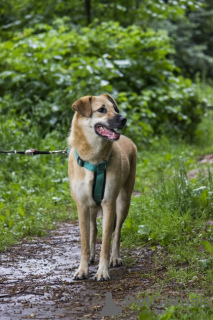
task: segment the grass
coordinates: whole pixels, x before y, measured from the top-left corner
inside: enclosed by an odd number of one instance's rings
[[[135,189],[141,193],[140,197],[132,197],[130,212],[124,224],[122,232],[123,246],[150,246],[154,252],[154,257],[156,264],[160,264],[166,270],[163,279],[158,278],[158,287],[163,288],[165,284],[175,282],[177,286],[176,291],[181,284],[184,295],[192,299],[198,296],[201,292],[205,298],[212,299],[211,284],[213,280],[212,264],[213,260],[212,246],[213,236],[213,185],[211,165],[198,164],[198,160],[204,155],[212,152],[213,131],[212,124],[213,117],[210,111],[198,127],[194,143],[188,143],[162,136],[160,140],[156,139],[151,147],[139,152]],[[77,218],[75,203],[71,199],[67,174],[67,158],[62,155],[28,157],[16,155],[0,155],[0,251],[4,249],[25,236],[43,236],[48,228],[54,228],[54,222]],[[62,149],[66,147],[66,140],[55,131],[43,138],[39,130],[31,127],[30,121],[24,118],[17,120],[0,115],[0,131],[3,137],[0,143],[0,149],[26,149],[33,148],[44,150],[51,150]],[[132,308],[138,311],[139,319],[213,319],[212,303],[205,307],[189,305],[185,307],[178,305],[163,306],[162,313],[157,315],[154,307],[131,305]],[[199,95],[208,95],[213,106],[212,92],[211,87],[199,85]],[[191,180],[187,180],[187,173],[192,170],[196,170],[197,174]]]
[[[122,246],[148,246],[152,248],[155,254],[156,265],[160,265],[165,270],[163,278],[158,279],[156,287],[164,288],[158,294],[162,296],[166,294],[166,284],[174,285],[172,294],[182,294],[189,299],[189,306],[181,306],[181,302],[175,306],[171,304],[162,306],[161,310],[157,312],[154,306],[139,306],[133,303],[132,308],[138,311],[139,319],[213,319],[212,285],[213,281],[213,248],[212,244],[213,238],[213,188],[211,164],[199,164],[198,160],[204,155],[212,152],[212,140],[213,136],[212,123],[212,115],[209,111],[198,128],[195,142],[191,145],[179,140],[175,141],[165,137],[160,142],[152,146],[149,150],[145,150],[139,154],[137,175],[135,189],[141,193],[140,198],[132,197],[130,212],[124,224],[122,235]],[[205,307],[191,302],[200,294],[209,301]],[[187,173],[192,170],[196,170],[196,174],[191,180],[187,179]],[[142,296],[146,295],[145,291]]]
[[[213,188],[211,172],[211,168],[209,168],[207,177],[201,174],[189,182],[186,178],[186,173],[190,168],[197,167],[195,154],[191,161],[189,161],[188,152],[183,153],[180,146],[180,155],[177,148],[175,159],[168,162],[167,152],[164,161],[161,153],[160,158],[162,162],[160,169],[154,165],[151,181],[146,176],[147,168],[144,168],[144,180],[137,181],[138,190],[142,192],[140,198],[133,198],[131,205],[130,212],[127,219],[124,224],[122,236],[122,246],[150,246],[154,252],[155,257],[156,269],[160,267],[165,270],[163,277],[159,277],[155,285],[164,289],[158,293],[160,296],[167,295],[167,285],[172,287],[172,293],[170,290],[169,295],[174,294],[179,296],[182,294],[190,300],[189,306],[185,307],[181,306],[180,303],[176,306],[171,305],[164,305],[161,307],[160,314],[156,314],[156,308],[153,306],[148,307],[147,305],[140,307],[134,304],[132,308],[138,311],[139,319],[213,319],[212,287],[213,279],[213,248],[212,244],[213,224],[213,200],[212,196],[213,192]],[[200,294],[209,301],[207,306],[195,305],[195,307],[191,301]],[[154,172],[157,180],[153,182]],[[146,186],[144,189],[144,182],[145,180]],[[156,158],[160,153],[157,153],[154,162]],[[142,177],[143,172],[139,171]],[[144,291],[142,297],[146,295]]]
[[[31,157],[13,154],[9,155],[2,154],[0,157],[0,165],[1,169],[0,174],[0,250],[4,250],[8,246],[20,239],[26,236],[41,236],[45,234],[47,229],[54,228],[54,222],[63,220],[76,218],[76,214],[75,205],[70,196],[69,184],[67,170],[67,159],[65,155],[44,155]],[[38,150],[56,150],[65,148],[66,144],[56,132],[51,133],[44,139],[41,138],[41,133],[35,128],[30,128],[30,122],[25,119],[14,120],[5,116],[0,116],[0,131],[3,137],[0,143],[0,150],[25,150],[31,148],[35,148]]]

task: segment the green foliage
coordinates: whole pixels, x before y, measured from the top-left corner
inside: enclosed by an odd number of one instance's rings
[[[207,177],[202,176],[202,170],[196,179],[188,180],[186,175],[185,164],[188,167],[192,165],[187,158],[176,161],[173,155],[173,159],[167,158],[168,153],[165,158],[168,163],[165,168],[161,167],[154,168],[159,177],[151,191],[145,186],[144,175],[141,171],[143,182],[142,186],[144,191],[139,198],[133,198],[131,203],[130,212],[124,225],[124,234],[128,233],[132,230],[131,240],[127,238],[126,242],[130,241],[135,243],[140,241],[144,242],[148,241],[152,244],[159,244],[166,246],[172,244],[192,241],[197,227],[199,230],[201,223],[213,215],[212,205],[213,199],[213,184],[210,170]],[[141,178],[137,175],[136,186],[137,190],[141,190],[140,184]],[[205,248],[208,251],[212,250],[209,243],[204,242]],[[168,175],[171,175],[170,169],[173,173],[171,179],[168,179]],[[184,236],[187,232],[191,233],[188,238]],[[194,223],[194,229],[190,226]],[[148,178],[152,177],[150,173]],[[210,233],[212,228],[208,229]]]
[[[170,19],[174,21],[181,17],[185,16],[185,12],[189,12],[199,8],[202,4],[202,1],[193,0],[189,1],[183,0],[169,1],[155,0],[157,1],[147,0],[114,0],[114,2],[94,0],[79,1],[75,0],[70,1],[50,0],[43,1],[26,0],[22,1],[18,0],[2,0],[1,5],[1,15],[0,20],[2,33],[8,36],[13,32],[19,29],[30,27],[38,23],[45,23],[52,24],[55,18],[67,16],[71,23],[81,25],[86,25],[89,21],[93,22],[98,20],[98,23],[105,22],[110,20],[114,21],[118,21],[121,25],[126,26],[133,24],[138,24],[144,27],[150,26],[155,20],[159,20]]]
[[[174,57],[176,62],[177,66],[181,68],[183,74],[188,77],[193,78],[196,76],[198,76],[205,80],[207,78],[212,79],[213,73],[213,40],[212,36],[213,28],[213,2],[210,0],[205,0],[203,6],[194,11],[190,11],[187,16],[188,17],[183,19],[179,18],[175,23],[172,21],[164,21],[162,27],[168,30],[170,36],[174,39],[174,43],[176,51],[176,53]]]
[[[202,242],[202,244],[205,250],[210,253],[213,258],[213,247],[210,243],[210,242],[206,240]]]
[[[158,278],[154,286],[141,293],[142,298],[147,295],[161,296],[163,303],[168,293],[167,287],[173,286],[173,292],[179,292],[179,298],[182,292],[181,288],[185,288],[188,294],[188,299],[192,302],[183,307],[180,303],[174,306],[170,304],[161,306],[161,314],[156,314],[155,305],[139,307],[135,305],[131,307],[139,312],[139,319],[210,319],[212,315],[212,306],[208,306],[212,299],[208,298],[209,304],[204,307],[192,303],[197,297],[192,292],[199,292],[201,286],[203,295],[211,297],[209,285],[212,281],[213,262],[212,257],[212,233],[213,229],[212,220],[213,185],[211,176],[213,168],[202,165],[198,165],[196,160],[208,143],[203,141],[202,145],[185,145],[181,142],[161,139],[160,144],[155,142],[150,149],[139,153],[136,182],[136,189],[142,193],[132,197],[130,211],[122,230],[122,245],[140,246],[148,247],[152,249],[155,262],[155,276]],[[197,175],[189,181],[186,177],[186,172],[197,169]],[[146,277],[154,275],[141,273]],[[159,287],[159,294],[155,293]],[[211,128],[213,123],[208,123]],[[164,269],[162,277],[161,270]]]
[[[24,115],[31,120],[32,125],[40,125],[44,134],[55,128],[64,135],[68,132],[72,115],[71,110],[71,104],[80,97],[86,95],[97,95],[107,91],[113,94],[122,110],[129,120],[126,132],[140,147],[141,142],[149,142],[153,134],[165,132],[183,134],[191,138],[207,105],[205,101],[199,98],[191,82],[175,75],[177,69],[172,61],[166,57],[174,52],[171,46],[170,41],[165,31],[160,30],[156,32],[150,29],[142,31],[140,27],[134,26],[124,28],[113,22],[105,23],[93,28],[80,28],[68,27],[62,19],[56,19],[53,26],[38,23],[34,28],[25,29],[23,33],[16,33],[11,40],[5,42],[0,45],[0,72],[3,97],[0,103],[3,113],[9,112],[16,116]]]
[[[63,155],[29,157],[20,155],[12,155],[0,154],[0,250],[22,237],[35,235],[39,236],[45,234],[47,228],[54,228],[53,221],[64,220],[75,216],[74,206],[70,196],[69,185],[67,174],[67,158]],[[31,147],[41,148],[43,150],[53,150],[62,148],[66,145],[55,132],[48,134],[44,140],[41,139],[41,135],[39,131],[31,126],[31,122],[26,119],[13,119],[0,115],[0,133],[1,137],[0,150],[6,146],[14,150],[17,149],[25,150]]]
[[[193,0],[189,1],[183,0],[170,1],[158,0],[139,0],[135,1],[131,0],[116,0],[112,2],[106,1],[91,0],[81,1],[74,0],[70,1],[50,0],[43,2],[39,0],[37,1],[3,0],[1,4],[0,28],[2,40],[12,38],[14,32],[28,28],[34,28],[36,24],[40,24],[39,31],[35,30],[36,34],[43,31],[43,24],[54,26],[55,19],[65,17],[65,24],[69,28],[71,24],[81,26],[87,25],[91,22],[94,24],[99,24],[103,22],[114,21],[118,22],[125,27],[135,24],[141,26],[145,31],[148,27],[156,30],[163,29],[167,30],[174,43],[177,53],[174,57],[177,65],[181,68],[185,75],[192,77],[197,73],[204,77],[212,78],[212,54],[213,50],[212,31],[212,13],[213,9],[211,0]]]
[[[1,10],[0,23],[1,37],[4,39],[12,38],[14,33],[18,30],[22,30],[25,28],[31,28],[38,24],[52,24],[57,17],[60,18],[67,16],[66,21],[70,21],[75,24],[86,25],[86,20],[84,4],[84,0],[74,0],[70,1],[50,0],[42,1],[30,0],[1,0]],[[42,31],[42,26],[40,26],[40,31]]]
[[[160,245],[172,248],[176,251],[178,247],[188,246],[179,254],[185,262],[193,257],[193,261],[209,259],[209,255],[201,256],[198,260],[192,253],[197,245],[201,246],[201,241],[205,239],[211,243],[212,237],[211,238],[212,227],[211,225],[205,230],[205,221],[212,218],[213,213],[212,209],[213,195],[212,170],[197,165],[195,159],[196,159],[195,146],[184,145],[177,141],[175,143],[167,139],[161,141],[154,144],[149,151],[144,150],[139,156],[137,168],[137,173],[135,189],[142,193],[139,197],[132,197],[130,212],[124,224],[123,231],[123,241],[126,243],[134,243],[138,245],[147,242],[152,246]],[[188,180],[186,172],[196,168],[197,176],[190,180]],[[203,141],[201,146],[196,148],[198,156],[204,150],[204,146],[208,144]],[[207,251],[212,248],[206,245]],[[190,254],[182,254],[189,250]]]
[[[155,1],[149,0],[141,1],[138,7],[134,22],[145,27],[156,26],[156,24],[162,21],[168,20],[169,21],[177,22],[178,19],[185,18],[186,12],[190,12],[200,8],[202,5],[202,1],[188,1],[184,0],[170,1],[165,1],[159,0]]]
[[[156,315],[152,312],[150,308],[142,308],[140,309],[144,309],[140,311],[138,320],[186,320],[191,319],[200,320],[213,319],[213,314],[211,306],[211,302],[209,298],[204,301],[206,302],[201,304],[201,299],[199,295],[190,294],[189,298],[187,298],[183,299],[184,303],[183,302],[181,306],[180,298],[178,304],[171,304],[170,306],[164,307],[165,310],[160,314]],[[171,301],[171,296],[170,299]]]

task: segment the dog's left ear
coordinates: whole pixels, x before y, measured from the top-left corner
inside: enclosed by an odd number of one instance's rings
[[[73,110],[76,111],[83,116],[89,118],[91,116],[92,112],[92,105],[91,107],[92,96],[86,96],[82,98],[81,98],[73,103],[72,106]]]
[[[105,96],[114,106],[116,112],[119,113],[119,110],[117,105],[115,101],[110,94],[107,93],[102,95]]]

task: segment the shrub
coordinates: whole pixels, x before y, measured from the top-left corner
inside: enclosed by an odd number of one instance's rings
[[[190,81],[176,75],[178,71],[173,61],[167,58],[174,52],[166,32],[162,30],[156,31],[151,30],[143,31],[140,27],[134,26],[124,28],[113,22],[106,23],[90,28],[68,28],[62,19],[57,19],[53,26],[38,24],[33,28],[17,33],[12,39],[0,44],[0,72],[3,97],[1,103],[3,113],[12,112],[16,115],[26,114],[33,125],[40,125],[44,134],[55,128],[63,134],[67,133],[72,115],[71,105],[75,100],[84,95],[98,95],[109,91],[116,98],[123,113],[127,115],[129,120],[126,131],[140,146],[140,142],[150,142],[153,134],[162,132],[179,133],[192,136],[197,124],[200,120],[207,104],[199,99]]]

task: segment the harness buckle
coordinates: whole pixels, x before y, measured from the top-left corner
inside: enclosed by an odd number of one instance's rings
[[[79,166],[84,167],[84,162],[79,156],[77,160]]]
[[[97,164],[97,169],[98,171],[102,171],[106,170],[107,166],[107,163],[105,162],[101,162]]]

